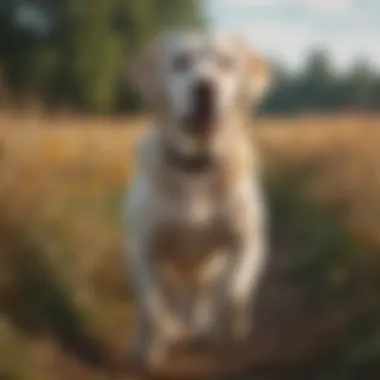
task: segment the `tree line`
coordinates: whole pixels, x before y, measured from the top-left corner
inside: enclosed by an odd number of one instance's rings
[[[332,112],[354,110],[380,111],[380,73],[373,68],[364,60],[356,60],[348,70],[340,71],[335,68],[327,53],[322,50],[312,52],[307,56],[301,69],[294,73],[285,69],[281,64],[274,65],[274,77],[273,86],[262,109],[266,113],[271,113],[287,114],[307,112]]]
[[[11,103],[15,107],[27,94],[42,101],[46,108],[53,110],[60,107],[91,113],[115,113],[139,109],[140,103],[132,90],[126,86],[125,73],[129,61],[158,31],[169,26],[186,25],[205,25],[206,21],[202,8],[201,0],[15,0],[0,0],[0,106]],[[357,62],[348,73],[343,74],[335,71],[324,51],[314,52],[306,59],[304,67],[296,73],[287,71],[280,64],[275,64],[275,76],[274,85],[262,109],[266,113],[296,113],[306,111],[330,111],[351,108],[380,110],[380,76],[364,62]]]
[[[32,93],[39,97],[49,109],[62,105],[82,111],[108,113],[136,107],[136,98],[125,86],[125,72],[129,59],[162,28],[179,25],[199,25],[203,23],[201,0],[18,0],[0,0],[0,62],[2,87],[7,89],[7,97],[13,103],[21,99],[25,93]]]

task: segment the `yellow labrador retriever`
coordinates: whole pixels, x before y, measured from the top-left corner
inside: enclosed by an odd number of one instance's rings
[[[133,69],[133,81],[152,112],[154,118],[138,148],[138,175],[127,198],[130,248],[128,256],[139,315],[139,325],[136,329],[135,353],[149,365],[164,359],[169,347],[185,339],[200,338],[220,339],[227,336],[238,339],[245,338],[250,330],[250,304],[265,264],[265,215],[252,140],[249,135],[249,122],[252,105],[257,105],[266,92],[270,78],[267,65],[239,39],[221,35],[184,31],[163,34],[137,61]]]

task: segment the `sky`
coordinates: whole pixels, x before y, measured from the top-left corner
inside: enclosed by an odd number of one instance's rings
[[[213,28],[229,31],[244,36],[252,46],[269,57],[275,59],[280,60],[291,68],[298,68],[304,60],[306,53],[315,48],[322,48],[328,51],[332,61],[339,69],[347,69],[358,59],[364,59],[377,69],[380,69],[380,0],[203,0],[205,7]]]

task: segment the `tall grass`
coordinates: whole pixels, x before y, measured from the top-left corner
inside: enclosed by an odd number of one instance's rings
[[[133,314],[129,284],[124,271],[125,232],[121,224],[121,200],[134,172],[133,147],[141,132],[142,120],[74,118],[46,119],[2,115],[0,125],[0,374],[6,379],[53,379],[82,377],[95,378],[96,370],[84,370],[89,365],[101,364],[104,356],[122,355],[126,346]],[[263,153],[268,201],[271,206],[273,269],[266,294],[266,310],[263,314],[263,329],[273,329],[267,363],[292,351],[292,362],[317,359],[318,353],[325,351],[335,355],[336,363],[352,366],[378,360],[380,356],[376,299],[380,294],[377,287],[380,276],[380,154],[378,150],[380,139],[380,119],[373,116],[348,116],[261,120],[251,127]],[[294,344],[293,350],[279,341],[290,336]],[[279,312],[289,320],[279,323]]]

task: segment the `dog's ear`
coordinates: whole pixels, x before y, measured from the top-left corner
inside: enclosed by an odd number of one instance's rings
[[[259,105],[265,97],[271,85],[272,81],[272,75],[270,67],[268,63],[261,57],[257,54],[249,50],[247,62],[247,76],[248,74],[247,82],[249,89],[248,88],[250,99],[254,105]]]

